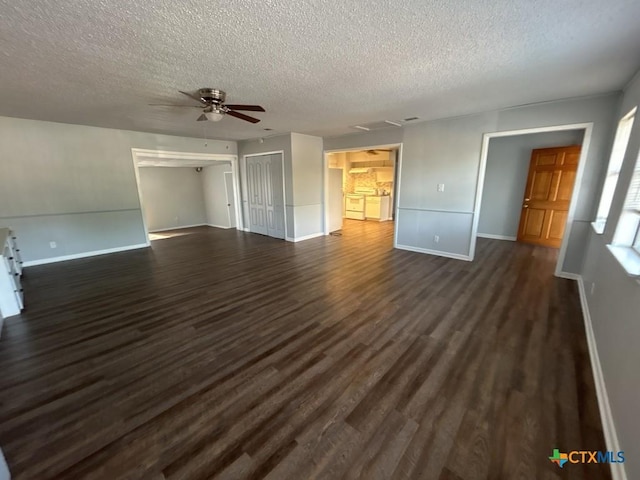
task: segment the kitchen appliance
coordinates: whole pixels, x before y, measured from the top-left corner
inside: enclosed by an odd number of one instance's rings
[[[346,202],[345,217],[350,219],[363,220],[365,219],[365,196],[362,194],[346,194]]]
[[[346,194],[346,202],[345,217],[350,219],[365,220],[366,201],[366,197],[376,194],[376,188],[356,188],[352,194]]]

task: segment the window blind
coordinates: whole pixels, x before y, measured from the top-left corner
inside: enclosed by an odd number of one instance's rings
[[[640,161],[638,161],[635,169],[633,174],[624,208],[627,210],[631,210],[640,213]]]

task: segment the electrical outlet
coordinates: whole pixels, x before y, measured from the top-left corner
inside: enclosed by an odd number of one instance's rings
[[[590,292],[591,296],[592,295],[594,294],[596,285],[595,282],[592,282]]]
[[[50,241],[49,244],[51,249],[53,249],[57,248],[57,243],[54,241]]]
[[[437,185],[437,191],[440,192],[444,192],[445,188],[445,184],[441,183]]]
[[[434,235],[434,242],[437,243],[438,243],[440,238],[439,235]]]

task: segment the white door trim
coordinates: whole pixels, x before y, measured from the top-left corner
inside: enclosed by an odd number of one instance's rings
[[[474,205],[472,229],[469,250],[470,261],[474,259],[476,243],[478,235],[478,227],[488,154],[490,140],[494,138],[539,133],[572,130],[584,130],[584,134],[578,168],[568,213],[565,231],[559,253],[555,273],[556,277],[564,274],[562,269],[577,205],[577,200],[581,190],[581,182],[584,172],[587,157],[592,135],[593,122],[582,123],[523,129],[486,133],[483,136],[480,163],[477,178],[477,187]]]
[[[231,183],[234,188],[234,181],[233,172],[224,172],[223,177],[225,189],[225,197],[228,201],[229,195],[228,197],[228,193],[226,178],[227,175],[231,175]],[[235,226],[232,225],[231,219],[230,208],[227,208],[228,218],[228,228],[237,228],[238,223],[237,216],[236,219]],[[231,193],[233,193],[234,209],[237,211],[235,204],[235,191]]]
[[[329,188],[328,175],[329,163],[328,154],[332,153],[371,150],[391,148],[398,148],[398,159],[397,164],[393,167],[397,169],[397,185],[393,185],[396,207],[394,218],[394,248],[397,248],[397,226],[400,186],[400,180],[402,153],[403,143],[395,143],[393,144],[387,144],[366,146],[349,148],[329,149],[323,150],[323,208],[324,212],[323,219],[323,229],[324,235],[329,235],[329,208],[328,204]]]
[[[146,241],[146,246],[150,245],[149,233],[146,221],[144,209],[144,203],[140,186],[139,163],[144,160],[155,159],[155,160],[172,159],[191,161],[214,161],[218,162],[222,161],[231,163],[235,191],[234,194],[237,224],[239,225],[238,219],[240,204],[239,198],[238,157],[234,154],[223,154],[184,152],[135,148],[131,149],[139,201]]]
[[[286,183],[284,154],[284,150],[273,151],[263,152],[243,155],[242,160],[242,166],[244,173],[242,176],[242,184],[243,192],[248,192],[247,180],[246,170],[247,172],[246,161],[248,157],[252,157],[269,155],[280,154],[282,162],[282,187],[283,191],[284,217],[285,240],[289,238],[287,226],[287,208],[286,187]],[[250,232],[250,226],[245,224],[243,215],[242,230]],[[243,203],[247,203],[249,201],[243,199]]]

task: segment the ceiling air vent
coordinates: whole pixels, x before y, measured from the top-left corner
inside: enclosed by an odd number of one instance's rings
[[[416,116],[412,117],[409,117],[404,119],[405,122],[414,121],[419,119],[419,117],[415,117]]]
[[[388,120],[384,120],[384,121],[368,123],[359,125],[352,126],[351,128],[366,131],[374,131],[383,129],[388,128],[397,127],[401,127],[401,123],[394,121]]]

